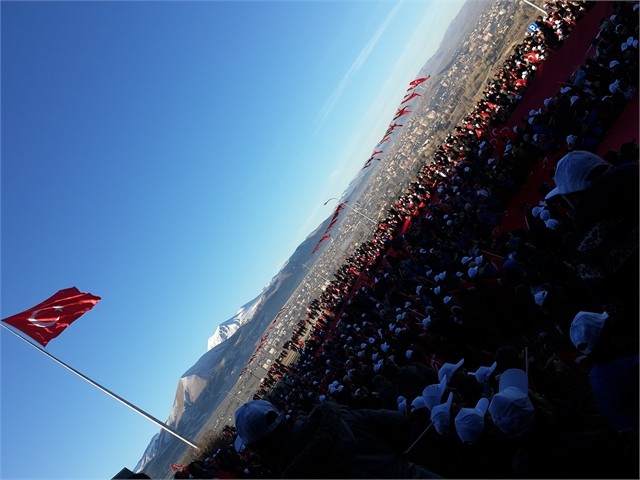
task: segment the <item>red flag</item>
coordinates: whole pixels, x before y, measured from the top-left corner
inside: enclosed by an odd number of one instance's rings
[[[375,146],[377,146],[387,141],[391,138],[391,135],[387,135]]]
[[[88,293],[80,292],[76,287],[61,290],[47,300],[25,311],[2,320],[4,322],[18,329],[45,347],[50,340],[56,337],[74,321],[93,307],[101,298]]]
[[[401,103],[401,104],[405,103],[414,98],[417,96],[421,96],[423,95],[414,92],[410,94],[408,94],[403,98],[405,98]]]
[[[402,116],[408,113],[412,113],[407,109],[409,108],[405,107],[403,108],[398,110],[395,115],[393,119],[397,119]]]
[[[409,85],[414,86],[416,86],[422,83],[430,78],[430,75],[426,76],[428,77],[424,77],[418,78],[410,82]]]
[[[412,90],[414,88],[418,85],[424,82],[429,79],[431,75],[426,76],[428,77],[424,77],[418,78],[414,80],[409,83],[410,87],[406,90],[408,91]]]
[[[331,235],[324,235],[319,241],[315,247],[312,252],[312,254],[316,252],[319,248],[321,243],[325,240],[331,237],[329,236]]]

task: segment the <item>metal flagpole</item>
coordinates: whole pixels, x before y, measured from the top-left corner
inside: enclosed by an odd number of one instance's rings
[[[549,13],[548,12],[542,8],[527,0],[521,0],[525,3],[526,3],[531,6],[537,9],[545,14]]]
[[[413,448],[426,433],[433,425],[435,423],[431,422],[425,429],[421,434],[413,443],[404,453],[405,455],[409,453]]]
[[[39,346],[26,339],[6,326],[5,324],[0,322],[3,328],[10,332],[57,363],[70,371],[105,393],[138,413],[154,423],[164,430],[173,435],[190,446],[196,449],[201,449],[197,445],[183,437],[177,432],[167,425],[131,403],[97,383],[57,358]]]

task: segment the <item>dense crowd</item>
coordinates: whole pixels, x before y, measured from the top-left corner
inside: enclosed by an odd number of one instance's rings
[[[335,280],[312,303],[254,398],[268,400],[282,423],[292,425],[349,411],[390,411],[398,418],[395,446],[404,461],[444,478],[638,478],[638,146],[635,138],[600,157],[594,154],[621,112],[638,96],[638,2],[613,2],[593,43],[595,51],[558,90],[511,129],[504,126],[546,58],[558,49],[596,2],[546,2],[547,14],[536,19],[537,31],[528,33],[486,87],[483,97],[441,145],[380,222],[370,241],[360,245],[335,274]],[[249,442],[227,426],[209,455],[176,472],[174,478],[265,478],[282,476],[339,476],[338,441],[304,457],[304,441],[286,467],[256,453]],[[505,230],[500,228],[510,203],[543,160],[554,163],[555,176],[539,185],[538,196],[518,210],[526,219],[527,229]],[[300,353],[291,367],[279,363],[290,348]],[[303,344],[300,339],[309,328],[312,334]],[[414,478],[432,478],[416,472]]]

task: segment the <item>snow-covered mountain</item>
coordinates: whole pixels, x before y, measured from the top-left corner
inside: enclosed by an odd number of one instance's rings
[[[193,366],[186,371],[179,379],[173,406],[166,424],[187,438],[195,438],[224,399],[227,392],[231,390],[256,349],[261,338],[276,316],[298,287],[308,272],[303,263],[310,261],[312,250],[319,241],[330,221],[328,217],[315,231],[310,234],[258,296],[240,308],[233,317],[219,325],[208,341],[208,349]],[[176,462],[185,449],[184,443],[163,430],[154,435],[134,471],[143,471],[154,478],[167,477],[169,464]]]

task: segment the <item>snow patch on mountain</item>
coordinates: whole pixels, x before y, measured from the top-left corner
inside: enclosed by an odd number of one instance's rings
[[[252,301],[240,308],[232,318],[220,324],[215,330],[213,335],[208,340],[207,352],[208,351],[225,341],[235,334],[240,327],[250,321],[251,321],[262,302],[262,294],[261,294]],[[263,290],[263,294],[275,280],[272,279],[267,286]]]

